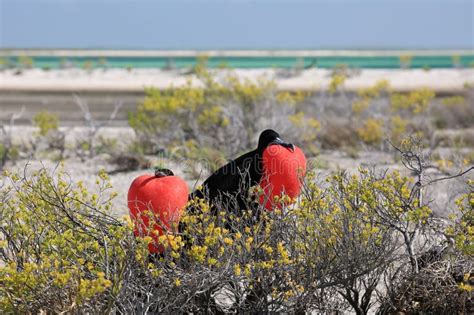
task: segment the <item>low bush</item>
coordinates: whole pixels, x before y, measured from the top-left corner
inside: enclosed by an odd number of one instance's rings
[[[110,199],[114,195],[106,193],[110,188],[105,173],[99,174],[97,194],[92,194],[87,191],[82,183],[73,184],[67,181],[63,172],[49,174],[43,169],[30,175],[22,177],[16,174],[5,174],[9,180],[8,184],[2,187],[0,213],[1,228],[0,237],[1,246],[0,255],[1,264],[0,271],[0,307],[4,313],[72,312],[97,312],[111,310],[114,305],[113,298],[119,288],[127,262],[126,254],[136,246],[127,226],[110,216]]]
[[[147,89],[145,99],[138,107],[137,111],[129,113],[129,123],[138,135],[138,144],[149,149],[143,151],[188,152],[185,143],[201,148],[202,152],[219,151],[223,157],[234,156],[251,148],[255,140],[254,136],[265,128],[275,128],[288,139],[298,145],[306,147],[309,154],[314,155],[318,154],[320,148],[336,149],[347,146],[356,147],[360,145],[370,148],[380,148],[380,142],[385,137],[398,141],[409,133],[415,133],[427,136],[432,134],[433,124],[424,117],[430,109],[435,95],[431,90],[421,89],[407,94],[391,92],[389,82],[383,80],[379,81],[371,87],[358,90],[355,94],[344,90],[345,74],[335,73],[328,90],[313,94],[299,93],[277,92],[275,81],[261,77],[255,81],[240,79],[230,70],[218,73],[209,72],[204,63],[198,65],[194,71],[199,81],[188,82],[185,86],[163,90]],[[344,133],[343,137],[335,136]]]
[[[433,104],[432,110],[433,124],[439,129],[454,129],[469,128],[474,125],[474,114],[473,97],[472,93],[468,93],[468,97],[456,96],[443,98]]]
[[[372,144],[372,145],[381,143],[383,139],[383,128],[382,130],[383,123],[382,121],[369,118],[364,124],[364,125],[356,131],[358,135],[361,140],[368,144]]]
[[[58,130],[59,123],[59,119],[57,115],[46,111],[39,111],[33,118],[33,122],[35,126],[39,129],[38,131],[39,135],[44,136],[46,136],[49,132],[53,131]]]
[[[21,175],[5,173],[5,183],[0,190],[0,307],[3,313],[38,313],[43,312],[98,313],[253,312],[348,311],[365,314],[379,304],[380,312],[413,310],[443,312],[454,309],[465,310],[472,308],[472,299],[466,292],[472,291],[472,266],[467,263],[472,252],[472,212],[474,208],[472,184],[466,186],[466,194],[457,201],[459,211],[447,222],[433,216],[428,204],[422,201],[423,186],[397,172],[376,173],[364,168],[354,175],[342,173],[331,175],[320,183],[312,172],[306,177],[302,194],[296,204],[266,213],[261,207],[250,206],[240,214],[228,213],[221,204],[208,205],[203,199],[191,200],[189,208],[196,211],[185,213],[180,233],[167,233],[158,239],[165,250],[161,256],[148,255],[147,244],[153,241],[151,237],[134,238],[131,220],[113,218],[111,201],[115,195],[104,171],[98,174],[96,193],[89,192],[81,182],[73,183],[61,169],[50,172],[43,169],[32,173],[27,170]],[[427,262],[424,253],[445,236],[446,242],[440,241],[448,254]],[[403,150],[404,164],[410,166],[411,155]],[[443,290],[431,289],[440,277],[447,280],[438,285]],[[457,262],[447,269],[440,266],[455,258]],[[452,279],[441,273],[455,271],[457,276]],[[448,296],[453,304],[432,304],[444,300]],[[284,203],[288,197],[283,196],[275,201]]]
[[[335,74],[333,75],[328,87],[328,91],[330,94],[334,94],[335,93],[340,89],[341,89],[345,82],[346,78],[347,77],[343,74]]]
[[[185,86],[167,89],[163,91],[151,88],[146,90],[145,100],[138,107],[137,111],[129,114],[129,124],[137,133],[139,140],[167,151],[180,151],[184,143],[191,143],[203,149],[212,148],[221,152],[226,156],[233,156],[253,146],[255,135],[267,128],[278,128],[280,132],[290,138],[294,138],[297,144],[299,133],[304,132],[310,137],[309,133],[317,130],[317,122],[314,118],[297,116],[302,114],[297,105],[306,97],[305,93],[295,93],[277,92],[274,81],[264,78],[260,78],[255,81],[249,80],[241,80],[231,72],[221,77],[212,74],[203,66],[198,65],[195,71],[199,82],[188,82]],[[288,120],[290,116],[294,118],[294,124]],[[287,136],[286,131],[292,133]],[[308,124],[312,129],[307,129]]]
[[[34,125],[38,128],[38,132],[36,138],[30,141],[30,146],[33,148],[34,154],[43,153],[51,153],[50,150],[56,150],[59,152],[58,157],[59,160],[62,160],[65,150],[65,132],[59,130],[59,118],[57,114],[51,113],[47,111],[40,111],[33,117],[33,121]]]

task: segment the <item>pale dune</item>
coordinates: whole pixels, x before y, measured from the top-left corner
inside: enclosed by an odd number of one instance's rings
[[[195,85],[200,84],[194,75],[185,74],[184,70],[166,71],[158,69],[134,69],[129,71],[125,69],[110,69],[106,70],[98,69],[89,72],[81,69],[53,70],[46,71],[39,69],[30,69],[17,74],[12,70],[0,72],[0,91],[119,91],[140,92],[146,87],[167,88],[171,86],[180,86],[191,80]],[[360,88],[371,86],[379,80],[387,80],[394,91],[408,91],[420,88],[430,88],[438,92],[458,92],[474,84],[474,69],[434,69],[430,70],[414,69],[364,69],[358,70],[346,80],[345,85],[346,90],[356,90]],[[301,90],[321,90],[327,88],[331,80],[331,70],[323,69],[309,69],[296,73],[292,70],[270,69],[236,69],[232,71],[240,78],[256,79],[260,77],[274,78],[279,89],[292,91]],[[214,70],[219,76],[229,70]]]

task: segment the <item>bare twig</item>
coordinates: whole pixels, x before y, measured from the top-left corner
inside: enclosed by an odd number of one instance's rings
[[[25,112],[25,106],[22,106],[19,112],[13,113],[9,121],[9,125],[8,129],[4,126],[6,125],[1,125],[1,129],[4,136],[3,143],[2,142],[3,148],[3,154],[0,158],[0,169],[2,168],[10,157],[10,155],[12,148],[13,144],[12,135],[13,130],[16,120],[17,120],[22,117]]]
[[[115,119],[123,104],[122,102],[117,102],[114,106],[114,108],[107,121],[100,123],[93,118],[88,105],[86,101],[82,100],[77,94],[73,94],[73,97],[77,106],[79,107],[82,113],[83,120],[87,128],[87,135],[85,141],[87,143],[89,154],[89,158],[95,157],[95,146],[94,141],[96,136],[100,129],[107,126]],[[82,152],[83,148],[79,148],[79,151]],[[82,156],[83,154],[79,154]]]
[[[474,170],[474,166],[471,166],[471,167],[457,174],[440,178],[435,179],[430,181],[422,186],[423,187],[429,186],[430,185],[436,182],[446,180],[457,178],[465,175],[471,171]]]

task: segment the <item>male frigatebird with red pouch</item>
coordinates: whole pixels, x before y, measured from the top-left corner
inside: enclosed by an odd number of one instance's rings
[[[268,146],[273,145],[278,145],[294,152],[295,146],[282,140],[277,132],[268,128],[260,134],[257,148],[231,161],[220,168],[204,181],[201,188],[190,194],[190,200],[197,197],[206,199],[213,205],[217,204],[225,208],[229,211],[239,212],[250,208],[248,196],[250,187],[254,186],[259,184],[264,173],[264,166],[262,161],[263,153]]]

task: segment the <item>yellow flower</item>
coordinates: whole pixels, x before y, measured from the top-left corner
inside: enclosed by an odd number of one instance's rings
[[[240,276],[241,274],[241,268],[239,264],[235,264],[237,265],[234,265],[234,271],[235,275]]]

